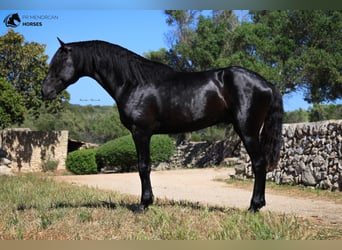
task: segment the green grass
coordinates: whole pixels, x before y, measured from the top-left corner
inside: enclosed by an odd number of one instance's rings
[[[125,195],[91,188],[74,186],[70,184],[57,182],[45,175],[26,174],[12,177],[0,177],[0,239],[45,239],[66,240],[95,239],[242,239],[337,239],[342,238],[342,228],[317,226],[314,222],[293,216],[268,212],[262,212],[255,214],[251,214],[246,211],[232,208],[206,206],[186,201],[158,200],[143,214],[136,213],[138,197]]]

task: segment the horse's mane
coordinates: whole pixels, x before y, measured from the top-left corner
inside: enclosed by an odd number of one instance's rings
[[[161,63],[149,60],[127,49],[115,44],[113,44],[103,41],[94,40],[94,41],[77,42],[66,44],[80,49],[73,49],[73,54],[79,58],[83,58],[90,63],[97,64],[96,67],[104,68],[108,68],[109,72],[115,70],[115,74],[121,77],[123,82],[130,82],[130,84],[145,84],[152,81],[155,82],[161,80],[174,71],[171,67]],[[76,53],[82,53],[82,57],[78,54]]]

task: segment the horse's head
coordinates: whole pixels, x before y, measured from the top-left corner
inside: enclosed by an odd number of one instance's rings
[[[72,57],[72,47],[68,45],[63,42],[58,38],[61,46],[55,54],[52,59],[48,73],[42,85],[42,92],[44,100],[50,100],[56,98],[59,93],[70,85],[78,80],[79,76],[77,76],[75,68],[75,63]]]

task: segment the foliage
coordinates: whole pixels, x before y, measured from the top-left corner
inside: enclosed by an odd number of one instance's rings
[[[293,111],[289,112],[285,112],[284,119],[284,123],[288,123],[309,122],[313,122],[325,120],[335,120],[342,119],[342,104],[334,105],[335,104],[323,105],[315,104],[306,111],[302,109],[300,109]]]
[[[45,172],[53,171],[57,170],[57,169],[59,162],[60,161],[56,160],[49,159],[42,162],[42,171]]]
[[[167,64],[169,63],[169,59],[167,50],[164,48],[159,49],[161,50],[155,51],[151,51],[144,53],[144,57],[145,57],[153,61],[161,62],[162,63]]]
[[[31,174],[10,177],[0,176],[0,210],[1,240],[27,239],[36,240],[55,240],[90,239],[94,240],[107,239],[168,239],[172,240],[191,239],[219,239],[223,240],[232,239],[240,239],[244,240],[261,239],[337,239],[342,237],[342,230],[340,224],[333,227],[327,225],[289,215],[262,211],[256,214],[249,214],[246,210],[201,205],[185,201],[173,201],[157,199],[155,205],[150,207],[143,215],[134,213],[135,205],[140,199],[134,196],[122,195],[118,193],[86,187],[79,187],[71,184],[58,182],[53,179]]]
[[[165,135],[153,135],[151,141],[150,145],[151,157],[151,161],[152,163],[156,163],[169,160],[170,158],[173,154],[175,149],[175,146],[174,142],[169,136]]]
[[[161,62],[167,63],[178,70],[188,71],[203,70],[225,66],[228,64],[227,55],[231,54],[231,34],[237,26],[237,17],[229,10],[223,10],[213,11],[211,16],[204,16],[199,11],[189,10],[167,10],[165,13],[167,17],[166,22],[174,28],[168,34],[168,40],[171,48],[158,58],[162,58]],[[164,59],[168,57],[168,62]],[[160,54],[164,51],[160,50]]]
[[[10,29],[7,34],[0,36],[0,77],[4,78],[14,87],[16,91],[21,97],[23,104],[27,110],[37,117],[40,113],[38,111],[42,104],[41,88],[41,84],[47,74],[48,68],[47,60],[48,56],[44,54],[46,46],[33,42],[26,42],[24,36]],[[49,106],[52,111],[60,109],[61,101],[68,100],[69,96],[65,91],[59,95],[59,99],[49,103]]]
[[[256,11],[250,12],[252,17],[253,22],[249,23],[243,23],[236,30],[233,36],[235,53],[232,56],[236,62],[247,66],[263,75],[272,82],[276,83],[283,93],[288,93],[295,90],[299,87],[306,90],[306,101],[313,103],[319,103],[324,101],[333,100],[340,98],[342,94],[341,90],[342,78],[341,70],[342,60],[342,44],[339,42],[342,38],[342,34],[340,31],[342,27],[342,11],[333,11],[315,10],[311,11],[295,10],[287,10],[285,11]]]
[[[188,139],[192,141],[209,141],[213,142],[226,139],[226,130],[228,129],[228,125],[226,124],[219,124],[221,125],[213,126],[209,127],[205,129],[193,132],[188,135]]]
[[[124,136],[108,142],[102,145],[98,150],[96,154],[96,161],[99,171],[104,167],[116,167],[120,166],[120,172],[129,172],[132,166],[137,165],[137,160],[135,146],[132,138],[129,134],[129,136]]]
[[[300,109],[293,111],[285,112],[284,115],[284,123],[293,123],[308,122],[309,120],[309,113],[306,111],[300,108]]]
[[[81,175],[88,174],[96,174],[97,172],[97,167],[95,159],[96,149],[83,149],[85,150],[80,150],[74,151],[70,153],[67,155],[66,164],[66,169],[75,174]]]
[[[154,59],[168,64],[178,70],[192,71],[205,70],[233,65],[245,67],[257,72],[276,85],[285,94],[300,89],[305,90],[305,100],[311,103],[320,103],[337,99],[342,97],[341,87],[342,83],[342,74],[341,70],[342,60],[342,35],[341,31],[342,25],[342,12],[338,10],[314,10],[250,11],[251,22],[238,23],[237,18],[232,11],[225,10],[215,11],[205,17],[200,11],[186,10],[167,10],[166,15],[166,21],[172,29],[168,34],[168,38],[170,46],[169,50],[160,50]],[[151,52],[146,56],[151,58],[155,55]]]
[[[106,143],[99,148],[96,154],[96,161],[98,166],[98,170],[104,167],[117,167],[120,172],[129,172],[136,169],[137,164],[137,160],[136,149],[131,135],[121,137]],[[150,146],[151,158],[151,162],[154,163],[163,161],[168,160],[172,156],[174,149],[174,145],[173,141],[169,136],[163,135],[154,135],[151,140]]]
[[[342,119],[342,104],[336,105],[331,104],[329,105],[318,105],[316,104],[309,108],[309,117],[311,122],[325,120],[333,120]]]
[[[117,106],[112,107],[110,106],[81,106],[64,103],[64,112],[59,112],[56,114],[51,114],[47,109],[43,108],[40,109],[41,116],[36,119],[32,116],[27,116],[23,125],[21,126],[30,128],[33,130],[41,130],[45,131],[56,130],[69,130],[69,136],[74,139],[101,144],[105,142],[128,134],[129,132],[122,124],[119,117]]]
[[[23,104],[23,102],[20,95],[16,93],[16,91],[14,87],[4,79],[0,77],[0,129],[3,129],[9,126],[14,123],[22,123],[24,119],[25,108]]]

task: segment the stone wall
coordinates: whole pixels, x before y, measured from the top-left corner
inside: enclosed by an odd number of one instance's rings
[[[277,169],[268,174],[268,179],[272,180],[280,184],[288,183],[293,184],[303,184],[309,186],[313,186],[324,189],[338,190],[342,191],[342,119],[335,121],[328,121],[312,123],[286,124],[283,127],[283,143],[281,153],[281,159]]]
[[[177,146],[175,152],[170,161],[170,167],[175,167],[179,166],[188,167],[197,167],[202,168],[214,165],[219,165],[223,160],[224,141],[221,141],[216,143],[206,142],[194,142],[184,141],[179,145]]]
[[[47,132],[39,131],[31,131],[28,129],[8,129],[0,131],[0,148],[7,153],[6,158],[12,161],[11,162],[10,166],[13,172],[30,172],[41,171],[42,162],[50,160],[58,161],[58,165],[57,169],[65,169],[65,162],[67,154],[68,138],[68,131],[51,131]]]
[[[325,189],[338,190],[342,190],[342,120],[335,121],[327,121],[312,123],[284,124],[282,134],[283,140],[278,167],[274,171],[267,173],[267,178],[279,184],[301,184]],[[225,141],[211,142],[183,142],[177,146],[176,151],[170,162],[161,164],[158,167],[162,169],[180,166],[191,167],[203,167],[222,164],[235,165],[235,177],[242,178],[252,178],[253,176],[250,159],[240,140],[234,136]]]
[[[282,131],[282,146],[280,154],[280,160],[276,169],[271,172],[267,173],[267,179],[275,182],[279,184],[301,184],[307,186],[313,186],[318,188],[342,191],[342,120],[327,121],[308,123],[284,124]],[[236,177],[249,178],[253,177],[251,165],[249,157],[244,147],[241,147],[240,156],[240,162],[235,167]]]
[[[232,135],[229,140],[212,142],[203,141],[201,142],[197,142],[189,141],[185,140],[176,146],[175,152],[168,162],[163,162],[151,167],[157,170],[172,169],[181,167],[184,168],[192,168],[196,167],[199,168],[203,168],[212,166],[217,165],[232,165],[237,163],[235,162],[240,162],[238,157],[240,154],[241,141],[237,135]]]

